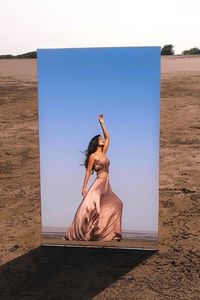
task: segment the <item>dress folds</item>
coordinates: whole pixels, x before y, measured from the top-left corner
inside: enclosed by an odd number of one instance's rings
[[[65,240],[80,240],[84,241],[107,240],[116,240],[120,241],[122,238],[122,216],[123,204],[119,197],[113,192],[110,184],[109,171],[109,166],[110,162],[109,158],[105,154],[105,157],[98,157],[95,161],[94,168],[97,173],[97,177],[92,184],[83,198],[76,211],[75,215],[71,224],[67,229],[65,233]],[[107,172],[107,176],[102,178],[98,175],[103,172]]]

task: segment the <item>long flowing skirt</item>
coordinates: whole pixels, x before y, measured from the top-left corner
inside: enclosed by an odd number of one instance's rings
[[[106,178],[96,178],[88,190],[85,196],[82,200],[76,212],[73,220],[71,224],[67,229],[65,233],[65,240],[81,240],[85,241],[104,240],[116,240],[120,241],[122,238],[122,230],[121,232],[123,203],[116,194],[112,191],[108,175]]]

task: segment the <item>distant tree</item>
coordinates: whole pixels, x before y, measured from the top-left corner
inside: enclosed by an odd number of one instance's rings
[[[8,55],[2,55],[1,54],[0,59],[10,59],[14,58],[14,56],[10,54],[6,54]]]
[[[35,51],[31,52],[28,52],[23,54],[17,55],[9,55],[11,54],[4,55],[0,55],[0,59],[4,59],[8,58],[6,59],[21,58],[37,58],[37,52]]]
[[[174,55],[174,52],[173,47],[175,47],[171,44],[166,44],[168,45],[164,45],[161,50],[161,55]]]
[[[196,47],[192,48],[188,50],[184,50],[182,53],[182,55],[187,55],[200,54],[200,49]]]
[[[28,52],[24,54],[18,55],[15,57],[20,58],[37,58],[37,54],[36,51],[32,51],[34,52]]]

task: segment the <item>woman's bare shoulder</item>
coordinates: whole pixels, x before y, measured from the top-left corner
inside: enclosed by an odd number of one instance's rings
[[[98,158],[98,156],[94,153],[93,153],[89,156],[93,158],[91,159],[97,160]]]
[[[93,154],[90,154],[90,157],[94,159],[96,159],[97,155],[96,157],[95,153],[91,153]]]

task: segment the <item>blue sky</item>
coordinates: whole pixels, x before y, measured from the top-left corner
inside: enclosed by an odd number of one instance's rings
[[[114,193],[118,195],[124,204],[122,223],[123,229],[134,230],[158,230],[158,213],[159,139],[160,109],[160,47],[96,47],[92,48],[65,48],[37,49],[38,95],[40,152],[41,187],[42,207],[42,220],[43,226],[57,226],[65,227],[69,225],[82,198],[81,192],[85,171],[84,167],[80,166],[84,158],[82,151],[86,150],[90,139],[97,134],[103,135],[98,119],[98,114],[103,113],[106,126],[111,138],[107,154],[110,160],[110,182]],[[96,173],[90,177],[87,188],[88,189],[96,177]]]

